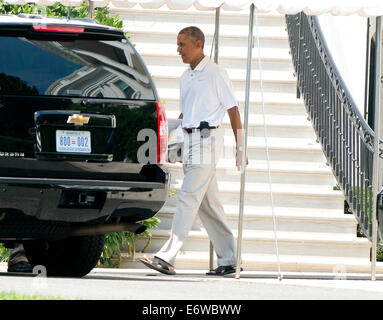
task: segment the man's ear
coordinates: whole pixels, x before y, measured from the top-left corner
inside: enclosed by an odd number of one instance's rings
[[[196,44],[198,47],[199,48],[203,49],[203,45],[202,40],[196,40]]]

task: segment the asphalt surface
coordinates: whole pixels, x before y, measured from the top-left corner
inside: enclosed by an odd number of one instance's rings
[[[2,264],[0,268],[0,291],[46,295],[68,299],[93,300],[144,300],[148,301],[163,300],[173,301],[178,300],[192,301],[197,300],[213,301],[214,300],[328,300],[383,299],[383,275],[377,275],[377,281],[371,281],[369,275],[360,275],[344,274],[340,275],[322,274],[285,273],[282,280],[278,280],[277,275],[272,273],[252,272],[243,272],[238,280],[234,276],[216,277],[206,276],[205,271],[187,270],[179,270],[176,276],[163,275],[149,269],[116,269],[96,268],[84,278],[46,278],[42,276],[28,275],[11,275],[6,273],[6,265]]]

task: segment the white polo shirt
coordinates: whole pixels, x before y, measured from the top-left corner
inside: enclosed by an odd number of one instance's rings
[[[180,110],[183,115],[182,124],[182,128],[195,128],[199,127],[201,121],[207,121],[211,127],[220,125],[225,115],[225,111],[235,106],[238,106],[238,102],[234,94],[232,86],[226,71],[210,60],[206,55],[193,71],[190,66],[182,75],[180,79]]]

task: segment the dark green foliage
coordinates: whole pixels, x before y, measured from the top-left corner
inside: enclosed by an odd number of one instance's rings
[[[0,14],[13,14],[17,15],[22,13],[27,14],[37,14],[49,17],[68,17],[68,10],[71,18],[86,18],[88,15],[88,6],[85,2],[81,6],[75,7],[69,7],[65,6],[60,3],[56,3],[51,6],[43,6],[32,3],[21,5],[10,5],[3,1],[0,1]],[[93,15],[93,18],[101,24],[111,26],[119,29],[123,29],[123,21],[120,20],[118,15],[112,16],[109,15],[109,11],[107,7],[102,8],[95,8]]]

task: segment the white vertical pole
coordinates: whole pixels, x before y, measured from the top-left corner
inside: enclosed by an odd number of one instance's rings
[[[258,65],[260,76],[261,101],[264,127],[264,133],[266,152],[267,163],[268,175],[269,186],[270,196],[270,201],[272,213],[274,234],[274,239],[277,262],[278,278],[281,282],[282,277],[280,265],[280,261],[278,244],[277,231],[277,224],[275,212],[274,208],[274,204],[272,184],[270,164],[270,159],[268,141],[267,137],[268,137],[266,120],[265,113],[263,82],[262,69],[261,59],[260,44],[259,28],[258,21],[258,15],[255,15],[255,21],[256,35],[258,51]]]
[[[367,41],[366,46],[366,60],[365,79],[365,90],[364,109],[364,119],[367,119],[368,106],[369,82],[369,68],[372,63],[372,61],[370,61],[370,31],[371,27],[370,18],[367,18],[367,26],[366,37]]]
[[[216,8],[215,20],[215,24],[214,43],[214,62],[218,64],[219,43],[219,34],[220,16],[220,7],[218,7],[219,8]]]
[[[93,18],[94,8],[94,4],[93,0],[89,0],[88,14],[88,18]]]
[[[215,20],[215,24],[214,43],[214,62],[218,64],[218,60],[219,40],[219,28],[220,20],[219,22],[220,14],[220,7],[216,8]],[[209,260],[209,270],[213,270],[214,266],[213,267],[214,257],[214,249],[211,241],[210,240]]]
[[[376,281],[376,254],[378,237],[377,214],[377,197],[379,190],[379,159],[380,123],[380,98],[381,74],[382,32],[381,17],[376,17],[376,33],[375,70],[375,78],[374,115],[374,133],[375,131],[374,146],[373,171],[372,191],[373,193],[372,202],[372,230],[371,275],[371,280]]]
[[[237,256],[236,279],[240,279],[241,259],[242,242],[243,224],[244,198],[245,186],[246,165],[247,151],[247,140],[248,128],[249,106],[250,85],[251,75],[251,62],[252,58],[253,38],[254,14],[255,5],[251,4],[250,9],[249,25],[248,44],[247,68],[246,83],[245,103],[244,124],[244,131],[243,148],[241,168],[241,180],[240,195],[239,218],[238,230],[237,247]]]

